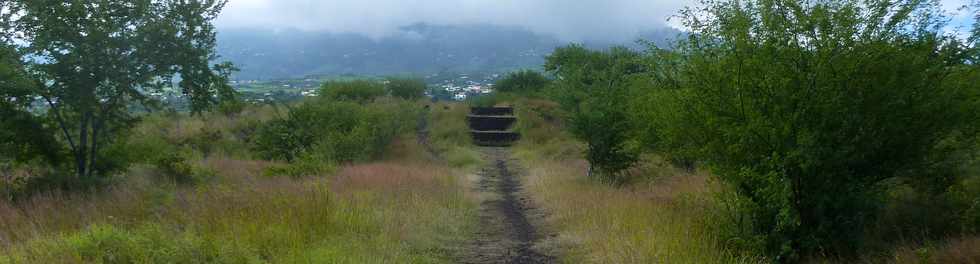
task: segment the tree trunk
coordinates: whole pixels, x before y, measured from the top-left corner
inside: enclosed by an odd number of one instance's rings
[[[87,175],[87,169],[88,161],[87,157],[89,133],[89,121],[91,118],[91,112],[85,112],[82,116],[79,123],[79,142],[77,150],[75,153],[76,165],[76,171],[78,179],[84,179]]]
[[[99,140],[100,132],[102,129],[103,120],[93,120],[92,134],[91,139],[90,149],[88,170],[86,172],[86,177],[90,179],[92,178],[96,167],[96,163],[98,155],[99,144]]]

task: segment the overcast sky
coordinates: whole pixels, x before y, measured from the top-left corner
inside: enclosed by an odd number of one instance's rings
[[[668,17],[675,14],[681,7],[696,2],[693,0],[231,0],[217,23],[222,28],[249,28],[253,27],[276,28],[291,28],[337,32],[359,33],[374,37],[386,36],[397,32],[399,27],[420,22],[443,25],[476,24],[488,24],[523,27],[536,32],[551,34],[563,39],[576,41],[597,39],[612,40],[626,40],[634,37],[636,33],[666,26]],[[970,0],[941,0],[945,8],[952,11]],[[967,24],[969,16],[966,11],[960,11],[953,23],[959,25]]]

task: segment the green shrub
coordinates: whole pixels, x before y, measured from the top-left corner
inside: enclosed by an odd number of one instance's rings
[[[494,88],[498,92],[507,93],[530,94],[535,94],[545,89],[552,82],[549,78],[539,72],[531,70],[523,70],[521,71],[511,72],[501,79],[495,82]]]
[[[813,254],[853,254],[862,248],[860,239],[879,208],[885,184],[892,181],[909,181],[922,193],[948,189],[958,174],[950,164],[955,154],[975,148],[977,128],[977,73],[963,44],[939,30],[934,9],[920,1],[880,1],[863,2],[749,1],[709,1],[704,9],[684,11],[685,23],[694,31],[670,51],[653,50],[651,78],[657,89],[650,91],[654,109],[652,145],[704,162],[746,202],[740,205],[748,217],[753,235],[763,237],[765,251],[777,261],[792,262]],[[732,238],[751,241],[755,238],[736,235]]]
[[[200,183],[208,180],[217,174],[212,169],[204,167],[197,163],[199,159],[195,158],[188,149],[183,151],[175,151],[164,154],[158,157],[154,164],[166,179],[182,184]]]
[[[344,101],[350,101],[360,103],[368,103],[386,94],[386,90],[384,84],[376,81],[368,80],[355,80],[353,81],[333,81],[323,84],[319,93],[324,98],[329,100]]]
[[[956,211],[953,211],[955,216],[959,218],[959,227],[961,232],[968,233],[980,233],[980,175],[971,175],[971,176],[954,185],[947,194],[948,198],[955,204]]]
[[[596,171],[600,179],[617,183],[623,182],[624,171],[634,165],[638,159],[639,152],[631,138],[635,125],[629,119],[627,103],[630,90],[637,75],[644,73],[645,67],[641,62],[641,54],[623,47],[615,47],[605,51],[593,51],[578,45],[572,45],[560,48],[547,58],[545,69],[561,78],[552,86],[551,95],[559,104],[564,113],[565,122],[572,135],[586,144],[586,158],[589,162],[589,173]]]
[[[21,111],[4,107],[0,102],[0,124],[0,162],[9,161],[23,163],[38,159],[52,165],[60,164],[63,160],[65,154],[62,151],[62,146],[60,146],[54,136],[55,134],[53,130],[45,126],[43,119],[25,111]],[[1,92],[0,96],[4,96]]]
[[[210,126],[205,126],[200,129],[200,131],[189,137],[184,139],[182,145],[186,145],[201,153],[206,157],[218,148],[221,143],[223,143],[224,136],[223,132]]]
[[[288,120],[276,120],[260,125],[256,131],[255,135],[253,148],[260,157],[269,160],[288,161],[293,161],[308,145],[312,144],[312,138],[306,134],[301,133],[305,131],[298,131],[296,122]]]
[[[427,87],[426,83],[422,79],[406,78],[389,78],[387,81],[386,88],[389,94],[393,97],[408,100],[417,100],[423,97]]]
[[[379,157],[392,140],[411,126],[417,119],[418,111],[407,102],[395,100],[379,100],[378,102],[364,105],[342,101],[325,101],[305,104],[290,110],[288,119],[273,121],[259,127],[255,140],[255,150],[262,158],[292,162],[296,162],[304,155],[315,153],[327,160],[338,163],[370,160]]]
[[[244,110],[246,106],[246,102],[236,98],[232,100],[224,100],[220,102],[217,109],[219,113],[229,117],[236,116]]]

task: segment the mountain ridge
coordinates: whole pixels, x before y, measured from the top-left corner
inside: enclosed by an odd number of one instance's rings
[[[422,75],[449,72],[504,72],[524,68],[539,68],[545,57],[556,47],[573,43],[551,36],[532,32],[522,28],[488,25],[466,25],[448,26],[421,24],[416,24],[405,27],[397,34],[380,38],[373,38],[358,34],[303,31],[294,29],[277,30],[273,29],[222,29],[218,35],[218,52],[222,61],[226,60],[234,63],[242,70],[233,77],[237,80],[262,80],[300,78],[316,75]],[[667,27],[638,35],[636,39],[642,39],[661,44],[678,35],[679,31]],[[621,45],[643,48],[635,43],[621,43],[602,41],[589,41],[581,44],[596,48]]]

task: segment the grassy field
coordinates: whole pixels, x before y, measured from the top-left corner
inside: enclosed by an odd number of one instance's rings
[[[722,248],[710,224],[718,205],[712,198],[720,192],[720,187],[704,172],[688,173],[670,166],[654,157],[648,157],[631,173],[638,178],[626,187],[609,186],[587,177],[587,163],[580,157],[584,146],[563,132],[555,103],[539,100],[522,100],[517,103],[519,122],[517,128],[524,136],[515,149],[516,154],[528,168],[526,184],[534,201],[548,212],[547,225],[558,234],[558,247],[563,249],[563,261],[570,263],[758,263],[764,261],[750,256],[742,256]]]
[[[381,161],[341,166],[332,174],[298,178],[265,176],[265,169],[277,163],[250,159],[235,147],[235,128],[245,123],[275,116],[273,109],[264,109],[245,118],[212,117],[198,118],[162,118],[145,122],[136,130],[139,135],[190,138],[210,128],[220,129],[217,141],[229,141],[206,154],[197,153],[191,162],[203,170],[214,171],[214,176],[199,184],[178,184],[159,175],[159,171],[151,166],[135,166],[108,189],[90,193],[44,193],[16,202],[0,201],[0,263],[452,263],[454,246],[466,239],[475,221],[476,206],[465,187],[464,172],[428,158],[413,135],[405,135],[393,143]]]
[[[667,174],[657,181],[632,186],[626,189],[599,184],[585,177],[586,166],[583,161],[567,160],[532,160],[525,161],[536,165],[530,169],[527,182],[536,202],[547,209],[550,214],[549,225],[558,230],[561,247],[567,249],[564,258],[567,262],[612,263],[762,263],[757,259],[739,256],[720,247],[719,240],[709,224],[715,205],[709,198],[718,187],[703,173],[689,174],[678,172],[657,172]]]
[[[429,123],[431,126],[431,145],[434,150],[442,155],[451,166],[459,168],[474,168],[479,166],[483,162],[479,153],[473,148],[467,120],[469,109],[467,105],[455,103],[438,103],[431,105],[430,110],[431,111]]]
[[[176,153],[198,178],[188,183],[166,175],[157,163],[139,163],[115,178],[109,187],[93,192],[48,192],[13,201],[0,200],[0,263],[454,263],[461,245],[472,238],[479,215],[478,197],[470,191],[472,171],[485,163],[472,145],[466,124],[466,104],[430,104],[428,120],[429,138],[420,142],[413,133],[406,132],[390,144],[382,156],[373,161],[339,165],[327,164],[323,173],[303,177],[269,176],[269,168],[282,167],[283,163],[258,160],[250,150],[249,135],[256,125],[283,116],[282,109],[256,106],[237,116],[209,115],[198,117],[159,114],[145,118],[123,145],[134,159],[160,152]],[[731,226],[731,193],[707,171],[684,171],[653,155],[645,155],[624,186],[614,186],[586,177],[587,164],[581,157],[584,146],[565,133],[555,103],[539,100],[521,99],[516,102],[519,120],[516,128],[524,137],[512,150],[525,169],[524,185],[528,196],[546,213],[541,228],[557,236],[546,241],[560,252],[560,261],[568,263],[766,263],[765,259],[722,236]],[[892,241],[881,251],[869,252],[855,259],[815,258],[809,261],[817,263],[976,263],[980,256],[980,240],[973,236],[924,243],[920,240]]]
[[[613,186],[587,177],[587,163],[582,158],[583,145],[564,132],[556,105],[548,101],[529,99],[516,100],[519,121],[517,128],[524,136],[514,150],[528,169],[526,185],[535,202],[549,213],[546,225],[558,234],[557,242],[563,250],[563,261],[571,263],[766,263],[770,261],[749,249],[740,247],[745,241],[729,241],[722,235],[733,232],[730,228],[738,228],[737,215],[730,203],[737,198],[707,171],[689,172],[675,167],[654,155],[644,155],[637,167],[630,171],[630,180],[624,186]],[[980,241],[974,236],[946,238],[923,243],[922,234],[892,233],[890,239],[871,237],[866,240],[881,244],[878,248],[854,257],[813,256],[805,262],[812,263],[980,263]],[[903,213],[921,213],[921,205],[907,205],[885,210],[893,216],[883,218],[878,225],[882,232],[897,229],[888,225],[900,222],[913,222],[923,220],[902,218]]]

